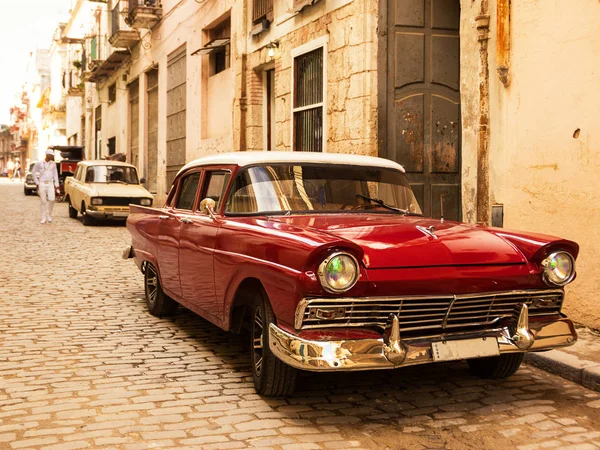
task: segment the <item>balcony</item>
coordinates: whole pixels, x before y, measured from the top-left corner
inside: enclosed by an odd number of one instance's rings
[[[112,46],[118,48],[126,48],[130,49],[140,41],[140,37],[138,32],[127,25],[124,18],[127,14],[127,10],[122,10],[119,1],[111,13],[111,34],[109,41]]]
[[[162,6],[160,0],[128,0],[129,5],[127,22],[132,28],[139,29],[152,29],[162,18]]]
[[[124,62],[128,60],[130,56],[130,51],[116,48],[111,45],[104,39],[100,36],[91,36],[86,39],[86,50],[85,48],[86,61],[82,68],[81,80],[93,83],[101,82],[110,76],[120,68]]]

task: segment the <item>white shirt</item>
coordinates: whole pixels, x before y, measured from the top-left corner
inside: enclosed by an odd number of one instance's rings
[[[36,185],[42,183],[55,181],[54,182],[55,187],[59,187],[59,182],[56,164],[54,161],[40,161],[34,166],[33,171],[34,180]]]

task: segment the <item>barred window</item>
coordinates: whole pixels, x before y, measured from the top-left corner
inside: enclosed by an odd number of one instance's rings
[[[323,152],[324,108],[323,98],[324,78],[323,46],[316,49],[300,55],[294,58],[294,103],[293,115],[294,151]]]

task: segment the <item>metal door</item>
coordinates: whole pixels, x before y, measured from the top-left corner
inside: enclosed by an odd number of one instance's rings
[[[380,47],[383,60],[379,61],[380,73],[380,155],[398,162],[404,166],[416,196],[426,216],[440,218],[442,200],[444,217],[450,220],[461,220],[461,200],[460,169],[461,163],[460,94],[459,87],[460,65],[459,29],[460,19],[460,0],[382,0],[387,8],[387,33],[382,33]]]

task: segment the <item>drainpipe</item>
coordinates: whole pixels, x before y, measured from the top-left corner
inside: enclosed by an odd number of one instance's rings
[[[239,151],[247,151],[247,132],[246,128],[248,104],[247,93],[247,64],[248,42],[248,38],[247,21],[244,19],[247,17],[249,0],[240,2],[242,11],[241,12],[242,21],[241,34],[243,41],[241,52],[240,65],[241,65],[240,84],[241,82],[239,103],[240,111],[240,122]]]
[[[498,0],[496,15],[496,50],[497,70],[499,78],[506,88],[510,83],[510,41],[511,37],[510,30],[510,16],[511,0]]]
[[[478,32],[478,38],[480,46],[480,96],[479,100],[480,104],[479,121],[477,137],[477,223],[489,224],[490,218],[489,175],[489,77],[488,55],[489,21],[490,23],[488,0],[481,0],[481,8],[480,13],[476,18],[476,24]]]
[[[246,129],[247,115],[247,73],[246,75],[247,67],[247,54],[244,52],[241,56],[241,90],[239,103],[240,105],[240,151],[247,151],[247,133]]]

